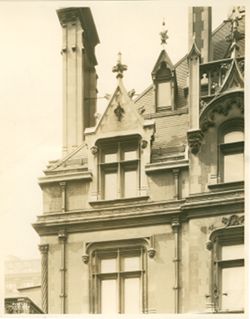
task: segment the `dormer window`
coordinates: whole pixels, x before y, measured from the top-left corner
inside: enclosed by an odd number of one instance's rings
[[[176,82],[176,78],[174,68],[165,50],[164,49],[161,53],[152,73],[153,80],[155,88],[155,99],[156,111],[174,110],[175,98],[176,91],[177,87]]]
[[[172,103],[171,85],[171,83],[169,82],[161,82],[163,83],[158,83],[157,94],[157,108],[167,108],[171,107]]]

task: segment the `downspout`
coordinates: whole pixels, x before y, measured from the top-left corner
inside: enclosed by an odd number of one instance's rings
[[[175,293],[175,313],[179,313],[179,292],[180,288],[179,275],[179,265],[180,261],[179,254],[180,256],[179,249],[179,232],[180,224],[178,219],[174,220],[173,220],[171,224],[172,230],[174,234],[174,257],[173,261],[175,266],[174,265],[175,273],[175,283],[173,288]]]
[[[61,301],[61,313],[64,314],[66,313],[66,247],[67,235],[65,231],[61,231],[63,232],[59,232],[58,237],[59,241],[61,245],[61,265],[60,269],[61,275],[61,291],[60,295]]]

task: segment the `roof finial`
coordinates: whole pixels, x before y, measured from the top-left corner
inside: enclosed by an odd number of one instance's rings
[[[231,57],[234,58],[236,57],[238,49],[239,49],[238,42],[240,40],[244,37],[244,34],[238,31],[239,24],[239,20],[241,20],[243,16],[244,12],[244,10],[239,7],[233,7],[232,13],[231,14],[228,19],[223,22],[230,22],[231,24],[231,33],[227,36],[226,37],[226,41],[231,43],[230,51],[231,53]]]
[[[165,19],[163,19],[162,26],[162,31],[160,33],[161,39],[161,43],[163,47],[163,49],[164,49],[167,43],[167,39],[169,38],[167,34],[168,32],[168,31],[165,27]]]
[[[127,70],[127,65],[123,64],[122,65],[121,56],[122,55],[120,51],[118,54],[117,64],[112,68],[112,72],[117,73],[117,78],[123,78],[123,72]]]

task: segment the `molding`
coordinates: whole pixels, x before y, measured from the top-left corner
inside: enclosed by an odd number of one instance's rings
[[[134,248],[134,246],[143,246],[147,249],[147,253],[149,258],[154,258],[154,257],[156,253],[154,242],[155,243],[154,235],[147,237],[127,238],[104,241],[86,242],[84,245],[84,252],[82,256],[82,261],[86,264],[88,264],[90,257],[91,253],[97,249],[108,249],[125,248],[129,247]]]
[[[229,217],[224,217],[222,218],[222,222],[225,226],[226,227],[242,225],[244,224],[244,215],[239,216],[239,215],[234,214]]]
[[[145,172],[148,173],[153,173],[159,171],[166,170],[181,169],[188,168],[189,166],[189,160],[185,160],[187,159],[183,160],[169,161],[166,161],[158,163],[154,163],[146,164],[145,167]]]
[[[212,191],[220,191],[232,189],[240,189],[244,190],[244,181],[235,181],[237,182],[232,182],[220,183],[212,184],[208,185],[208,189],[210,189]]]
[[[61,174],[54,174],[49,176],[41,177],[38,180],[39,185],[42,186],[50,183],[54,183],[70,181],[77,180],[89,180],[91,181],[93,177],[92,174],[92,172],[88,171],[86,171],[84,172],[65,173]]]
[[[156,202],[132,203],[124,203],[124,206],[120,206],[108,205],[108,207],[101,207],[92,209],[62,213],[49,213],[44,215],[38,216],[37,222],[32,225],[40,235],[57,235],[62,228],[66,228],[68,233],[72,233],[125,228],[164,224],[171,224],[174,218],[179,218],[180,222],[184,222],[190,219],[197,218],[201,218],[211,216],[222,216],[228,214],[233,214],[237,211],[244,212],[244,192],[241,190],[231,190],[222,192],[210,192],[188,197],[182,200],[177,200]]]
[[[184,107],[174,110],[169,111],[165,111],[157,112],[153,113],[145,114],[144,118],[147,119],[153,119],[162,117],[173,116],[179,115],[188,114],[188,109],[185,105]]]
[[[206,132],[209,128],[209,127],[213,127],[217,125],[216,118],[218,122],[222,115],[226,119],[232,109],[232,106],[235,105],[238,107],[243,118],[244,108],[244,89],[240,88],[234,90],[226,92],[214,97],[201,112],[200,117],[200,125],[202,132]]]
[[[94,207],[98,207],[102,206],[105,207],[116,206],[124,204],[132,204],[150,199],[148,195],[145,196],[139,196],[127,198],[122,198],[110,200],[102,200],[90,201],[89,204]]]

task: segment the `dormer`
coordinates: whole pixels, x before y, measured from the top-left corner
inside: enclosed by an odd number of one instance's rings
[[[155,92],[155,110],[156,112],[168,110],[175,110],[175,98],[177,90],[176,76],[174,67],[164,47],[163,48],[152,71],[152,78],[154,86]],[[161,36],[161,42],[163,46],[166,44],[167,37],[167,30],[164,29],[160,34]],[[163,22],[163,26],[165,25]]]

